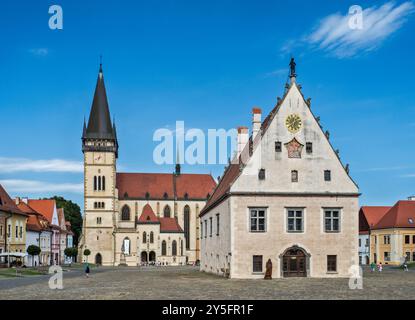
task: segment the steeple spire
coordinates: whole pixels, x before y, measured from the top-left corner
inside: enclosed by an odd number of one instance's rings
[[[290,81],[291,83],[295,83],[297,75],[296,72],[296,64],[294,58],[292,57],[289,65],[290,67]]]
[[[102,142],[107,141],[113,146],[116,153],[118,152],[118,146],[115,128],[112,124],[111,119],[107,97],[104,81],[102,62],[102,57],[101,55],[100,67],[90,114],[87,127],[84,120],[84,126],[82,139],[84,140],[84,151],[86,147],[85,144],[86,140],[100,141]]]
[[[177,150],[176,163],[175,169],[175,173],[176,175],[180,175],[181,174],[181,170],[180,157],[179,150]]]

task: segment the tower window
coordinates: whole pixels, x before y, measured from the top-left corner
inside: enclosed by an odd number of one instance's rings
[[[276,142],[275,143],[275,152],[282,152],[282,143],[278,141]]]
[[[306,145],[306,153],[311,154],[313,151],[313,144],[311,142],[307,142]]]
[[[324,173],[324,180],[327,181],[331,181],[331,171],[329,170],[325,170]]]
[[[94,176],[94,191],[97,191],[98,190],[97,181],[97,176]]]
[[[105,176],[102,176],[102,190],[105,191]]]

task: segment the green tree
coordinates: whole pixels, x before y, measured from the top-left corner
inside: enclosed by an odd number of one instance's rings
[[[88,257],[91,253],[92,252],[88,249],[85,249],[83,253],[85,257],[86,256],[87,257],[87,261],[88,261]]]
[[[38,256],[41,252],[41,251],[40,247],[39,247],[35,245],[31,245],[27,248],[27,252],[32,258],[32,266],[34,265],[33,261],[35,256]]]
[[[64,251],[65,255],[73,259],[74,258],[78,255],[78,249],[75,247],[71,248],[66,248]]]
[[[64,198],[59,196],[55,196],[50,199],[55,200],[58,208],[64,208],[65,220],[71,222],[71,228],[74,234],[74,246],[77,246],[82,229],[83,219],[82,220],[81,210],[78,204],[72,202],[72,201],[64,199]]]

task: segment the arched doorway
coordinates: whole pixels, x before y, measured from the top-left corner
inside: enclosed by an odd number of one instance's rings
[[[307,277],[307,272],[309,265],[309,259],[310,255],[303,249],[297,246],[293,246],[285,251],[280,257],[282,261],[282,273],[283,277]]]
[[[146,251],[143,251],[141,254],[141,262],[145,263],[148,262],[148,256]]]
[[[154,251],[151,251],[149,254],[149,262],[156,262],[156,255]]]
[[[102,265],[102,256],[99,252],[97,255],[96,253],[95,260],[95,264],[98,265]]]

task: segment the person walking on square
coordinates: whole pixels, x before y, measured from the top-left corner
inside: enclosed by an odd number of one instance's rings
[[[408,269],[408,265],[406,259],[403,265],[404,270],[405,272],[410,271]]]
[[[383,266],[381,262],[379,262],[378,269],[379,272],[382,272],[383,268]]]
[[[371,272],[375,272],[376,266],[377,265],[373,262],[370,264]]]
[[[89,278],[90,268],[88,263],[86,263],[85,270],[86,279],[87,278]]]

